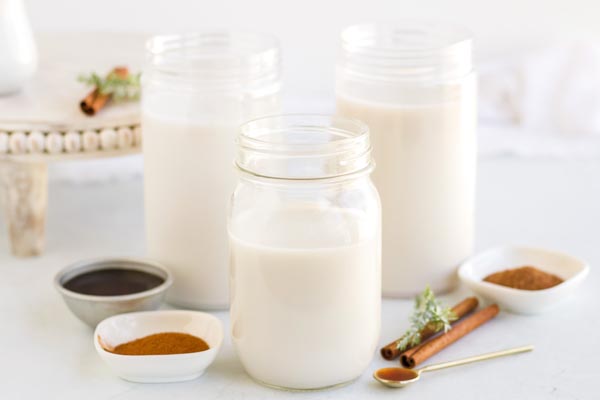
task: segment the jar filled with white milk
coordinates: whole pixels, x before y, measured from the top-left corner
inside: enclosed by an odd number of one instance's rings
[[[142,113],[146,231],[148,256],[167,266],[173,273],[174,283],[167,296],[168,302],[185,307],[207,309],[227,308],[229,302],[228,281],[228,241],[226,223],[229,198],[235,186],[236,178],[233,163],[235,152],[235,135],[240,124],[249,119],[279,112],[278,94],[280,89],[280,52],[277,40],[271,36],[246,32],[207,32],[180,36],[161,36],[151,39],[147,46],[147,62],[143,74]]]
[[[373,179],[381,197],[383,214],[383,295],[402,297],[415,295],[428,283],[435,292],[449,291],[454,285],[456,266],[472,253],[474,237],[474,199],[476,159],[476,80],[471,60],[472,45],[469,33],[457,27],[431,23],[404,22],[395,24],[366,24],[349,27],[342,33],[336,80],[337,115],[363,120],[369,127],[373,149],[373,156],[377,164]]]
[[[250,376],[261,383],[275,387],[304,390],[340,385],[357,378],[370,363],[378,341],[380,324],[381,286],[380,263],[380,206],[378,194],[370,179],[373,167],[368,128],[360,122],[336,117],[305,115],[289,115],[262,118],[244,124],[239,135],[236,162],[239,172],[239,181],[232,198],[229,223],[231,262],[231,329],[233,342],[243,365]]]

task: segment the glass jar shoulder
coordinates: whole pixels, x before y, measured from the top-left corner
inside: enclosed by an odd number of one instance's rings
[[[312,248],[329,248],[356,244],[377,238],[379,234],[381,217],[379,195],[368,176],[350,181],[333,183],[297,182],[276,185],[261,183],[251,180],[241,179],[231,199],[229,230],[230,236],[235,239],[259,245],[293,249]]]
[[[189,124],[217,126],[231,126],[236,129],[244,121],[266,115],[275,114],[281,112],[281,101],[279,93],[273,93],[257,96],[246,96],[238,93],[202,92],[170,90],[149,84],[143,87],[142,102],[143,117],[158,120],[164,120]]]
[[[477,76],[474,71],[461,78],[450,81],[439,81],[423,83],[407,81],[391,82],[356,79],[342,75],[336,78],[336,95],[338,107],[348,104],[358,104],[362,107],[371,107],[395,109],[402,108],[438,107],[445,104],[449,105],[461,103],[470,103],[475,104],[477,88]]]

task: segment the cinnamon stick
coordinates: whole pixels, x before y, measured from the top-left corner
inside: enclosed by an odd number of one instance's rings
[[[477,308],[479,302],[476,297],[468,297],[451,308],[458,318],[457,320],[468,314]],[[388,360],[392,360],[399,356],[402,352],[398,347],[398,342],[403,338],[399,338],[380,349],[381,356]],[[431,326],[427,326],[420,332],[421,340],[424,341],[432,336],[436,333],[435,329]],[[403,350],[404,352],[412,347],[410,346]]]
[[[104,94],[100,94],[98,87],[91,92],[81,101],[80,105],[81,109],[86,115],[91,116],[95,115],[99,111],[103,108],[108,101],[111,96]]]
[[[486,322],[498,315],[499,309],[497,305],[493,304],[477,312],[454,325],[451,330],[422,343],[418,346],[405,352],[400,355],[400,361],[402,365],[408,368],[413,368],[469,333]]]
[[[95,87],[80,103],[80,108],[86,115],[91,116],[95,115],[99,111],[103,108],[110,99],[111,95],[107,94],[100,94],[99,88]],[[129,75],[128,67],[116,67],[110,72],[115,74],[120,77],[125,78]]]

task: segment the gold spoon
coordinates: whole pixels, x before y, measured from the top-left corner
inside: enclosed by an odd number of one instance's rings
[[[490,359],[515,354],[531,351],[535,348],[531,345],[513,348],[466,358],[442,363],[429,365],[417,370],[397,367],[387,368],[381,368],[374,373],[374,378],[381,383],[389,387],[400,388],[419,380],[422,373],[461,365]]]

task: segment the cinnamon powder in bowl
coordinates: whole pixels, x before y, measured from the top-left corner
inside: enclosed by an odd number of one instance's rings
[[[565,281],[564,280],[553,274],[541,270],[532,266],[525,266],[518,268],[505,270],[490,274],[483,279],[484,281],[512,288],[524,290],[541,290],[551,288]]]
[[[202,375],[214,360],[220,348],[223,338],[223,329],[221,321],[213,315],[201,312],[184,310],[161,310],[121,314],[111,317],[98,324],[94,336],[94,345],[102,360],[121,378],[135,382],[176,382],[194,379]]]
[[[193,353],[208,350],[210,347],[204,340],[196,336],[185,333],[175,332],[161,332],[142,337],[137,339],[117,345],[113,348],[105,345],[102,346],[105,350],[115,354],[126,355],[165,355]],[[102,343],[101,336],[97,339]]]
[[[470,258],[461,265],[458,270],[459,278],[473,291],[490,302],[498,304],[502,310],[523,314],[536,314],[548,310],[577,292],[578,287],[586,277],[589,271],[589,266],[583,261],[575,257],[562,253],[550,250],[517,246],[504,246],[485,251]]]

